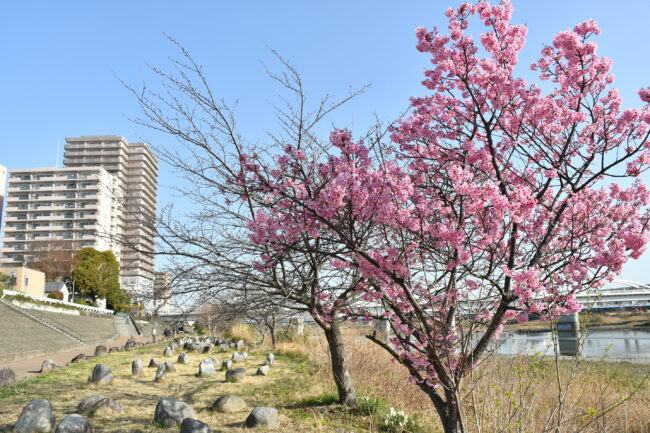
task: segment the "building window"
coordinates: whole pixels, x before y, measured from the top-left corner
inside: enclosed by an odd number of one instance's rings
[[[24,285],[26,288],[29,284],[29,278],[27,277],[25,277],[24,281]]]

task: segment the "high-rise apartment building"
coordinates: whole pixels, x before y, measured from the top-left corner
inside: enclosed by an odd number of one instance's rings
[[[153,308],[159,313],[167,313],[171,312],[173,308],[172,301],[172,275],[168,272],[155,272],[154,285],[154,291]]]
[[[107,135],[103,136],[84,136],[76,138],[66,138],[64,161],[65,167],[85,167],[100,166],[116,177],[121,191],[121,245],[121,286],[135,295],[136,299],[139,294],[150,297],[153,292],[154,240],[153,226],[156,214],[158,167],[158,159],[146,143],[130,143],[122,136]]]
[[[0,227],[2,226],[3,216],[3,207],[5,194],[6,182],[7,168],[1,165],[0,166]]]
[[[117,178],[100,167],[86,167],[82,168],[41,168],[10,171],[8,193],[6,200],[6,214],[1,263],[8,264],[30,262],[30,256],[42,249],[50,248],[76,250],[85,247],[91,247],[101,250],[112,250],[119,261],[121,249],[118,241],[121,235],[122,217],[119,201],[121,195]]]

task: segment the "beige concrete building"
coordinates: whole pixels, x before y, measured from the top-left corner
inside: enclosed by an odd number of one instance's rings
[[[158,160],[147,143],[129,143],[124,137],[111,135],[103,136],[84,136],[76,138],[66,138],[64,161],[65,167],[83,167],[100,166],[116,177],[122,194],[121,207],[121,266],[120,277],[122,287],[133,294],[136,301],[146,303],[153,298],[154,236],[153,228],[155,223],[157,196],[158,172]]]
[[[172,275],[168,272],[155,272],[154,285],[154,302],[153,308],[159,313],[167,313],[173,310],[172,297]]]
[[[43,272],[20,266],[0,266],[0,272],[11,277],[13,282],[11,283],[9,288],[12,290],[35,296],[45,296],[45,275]]]
[[[92,247],[98,250],[112,250],[119,261],[121,249],[118,241],[122,228],[121,210],[119,203],[120,192],[117,178],[100,167],[85,167],[83,168],[43,168],[16,170],[10,172],[8,192],[6,200],[6,213],[2,253],[0,264],[20,264],[30,261],[30,257],[43,248],[49,249],[54,248],[76,251],[84,247]]]

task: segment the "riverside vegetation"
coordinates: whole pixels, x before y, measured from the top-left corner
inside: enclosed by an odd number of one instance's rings
[[[211,403],[224,394],[237,394],[251,406],[271,406],[279,409],[282,431],[307,432],[335,431],[440,432],[442,427],[431,407],[431,402],[410,380],[405,367],[391,362],[385,351],[363,338],[365,329],[347,327],[345,333],[351,373],[361,397],[359,408],[353,409],[337,404],[337,393],[331,374],[326,340],[312,329],[312,335],[278,342],[275,348],[255,346],[246,360],[236,365],[246,368],[248,375],[242,382],[226,384],[222,370],[212,377],[197,377],[198,364],[210,355],[190,352],[190,364],[175,363],[177,355],[165,358],[162,354],[166,342],[125,352],[116,352],[23,381],[16,386],[0,390],[0,432],[9,432],[26,404],[34,398],[46,398],[52,403],[57,422],[75,410],[78,402],[99,392],[124,406],[124,414],[98,414],[88,418],[96,432],[145,432],[178,431],[176,427],[163,429],[153,421],[155,405],[161,397],[175,397],[191,405],[199,418],[217,432],[245,431],[244,421],[248,412],[225,414],[210,411]],[[565,421],[560,431],[650,432],[650,388],[646,380],[648,366],[624,363],[559,361],[549,358],[521,356],[508,357],[492,356],[475,372],[462,402],[472,416],[466,431],[542,432],[547,420],[562,416]],[[140,357],[146,364],[151,357],[174,362],[177,372],[167,374],[167,383],[154,383],[155,369],[145,367],[143,376],[131,377],[131,360]],[[100,362],[108,366],[116,376],[111,385],[97,386],[86,382],[93,366]],[[269,376],[252,376],[271,350],[276,356]],[[228,332],[233,337],[251,340],[253,334],[242,325]],[[211,355],[220,360],[233,354],[231,349],[227,354],[215,352]],[[564,404],[558,410],[558,397]]]

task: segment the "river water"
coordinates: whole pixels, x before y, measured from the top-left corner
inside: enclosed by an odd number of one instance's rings
[[[602,358],[616,360],[625,360],[650,363],[650,331],[640,330],[588,330],[582,349],[582,355],[587,358]],[[513,333],[505,335],[499,340],[497,352],[505,354],[533,354],[550,355],[554,353],[552,337],[551,332],[540,332],[538,333]],[[560,352],[564,355],[575,355],[579,349],[577,334],[569,332],[559,332],[558,336]]]

